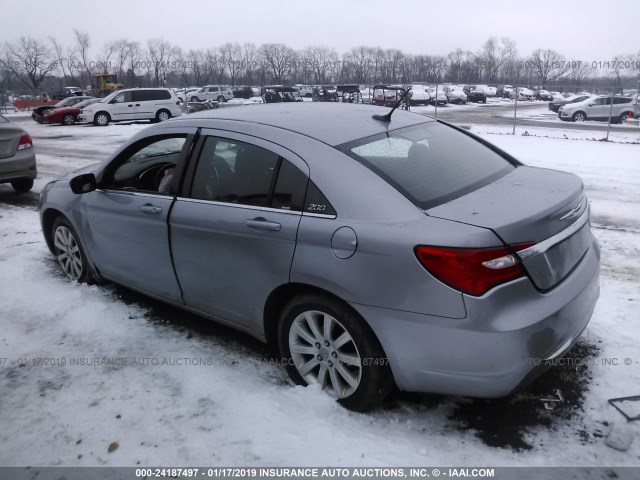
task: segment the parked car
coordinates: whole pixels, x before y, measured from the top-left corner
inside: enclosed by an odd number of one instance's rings
[[[64,107],[70,107],[78,104],[87,100],[92,99],[95,97],[87,96],[70,96],[60,101],[53,105],[47,105],[36,107],[33,109],[31,117],[35,121],[39,123],[44,123],[44,115],[47,111]]]
[[[592,95],[573,95],[567,97],[560,100],[555,100],[555,99],[548,104],[548,109],[552,111],[557,113],[561,107],[568,104],[581,102],[590,98],[596,97]]]
[[[539,89],[534,91],[534,99],[536,100],[551,101],[553,100],[553,95],[548,91],[543,89]]]
[[[633,97],[613,96],[604,96],[591,97],[581,102],[567,104],[559,108],[558,116],[561,120],[577,122],[589,120],[604,121],[609,121],[611,115],[611,123],[623,123],[628,118],[633,116],[635,100]]]
[[[487,96],[483,89],[477,89],[476,86],[472,86],[468,87],[465,87],[467,94],[467,98],[469,102],[480,103],[486,103],[487,99]]]
[[[301,96],[307,98],[312,98],[313,94],[313,86],[309,85],[296,84],[295,86],[298,90]]]
[[[517,94],[517,99],[520,101],[529,101],[534,99],[534,93],[531,89],[524,87],[517,87],[512,90],[510,95],[511,99],[515,99]]]
[[[74,125],[78,120],[78,116],[83,108],[87,107],[92,104],[100,101],[100,98],[90,98],[74,105],[55,108],[46,111],[43,116],[43,123],[50,124]]]
[[[463,104],[467,102],[467,96],[463,90],[461,86],[450,85],[452,86],[446,86],[442,88],[445,92],[449,103],[458,104]]]
[[[411,84],[411,96],[410,101],[411,105],[428,105],[431,101],[432,98],[429,92],[429,86],[422,84]]]
[[[108,159],[45,185],[38,210],[46,243],[66,275],[74,281],[111,280],[248,333],[277,347],[291,379],[300,385],[317,384],[346,407],[364,412],[378,405],[392,389],[482,397],[502,397],[527,382],[571,348],[586,327],[599,294],[599,248],[589,225],[589,203],[580,178],[572,174],[527,166],[466,130],[406,111],[396,111],[389,123],[371,118],[382,109],[366,105],[283,103],[201,112],[141,130]]]
[[[193,94],[192,93],[200,90],[200,88],[194,87],[189,87],[191,88],[175,89],[174,88],[174,92],[176,96],[181,102],[185,102],[185,99],[190,99],[190,94]]]
[[[253,93],[254,93],[252,88],[247,86],[237,86],[232,88],[232,91],[234,98],[250,99],[253,95]]]
[[[303,100],[297,88],[278,85],[276,86],[267,86],[262,88],[262,96],[264,103],[298,102],[302,102]]]
[[[10,183],[13,188],[16,192],[21,193],[28,191],[33,187],[34,181],[37,176],[36,156],[34,151],[32,138],[26,131],[16,125],[11,123],[7,118],[0,114],[0,183]]]
[[[138,89],[128,89],[115,91],[103,99],[84,108],[78,116],[78,120],[92,122],[97,126],[105,126],[112,122],[140,120],[164,121],[182,114],[181,103],[172,91],[166,88],[140,88]]]
[[[441,86],[437,89],[432,87],[427,89],[428,95],[429,93],[430,98],[429,102],[433,105],[439,104],[440,105],[446,105],[448,101],[446,93]]]
[[[562,100],[565,98],[562,94],[561,92],[555,91],[551,91],[552,99],[552,101],[558,100]]]
[[[86,96],[84,91],[79,87],[69,86],[71,87],[63,87],[62,89],[51,94],[51,98],[55,100],[61,100],[71,96]]]
[[[208,85],[196,91],[189,94],[189,100],[192,102],[208,100],[216,100],[221,103],[233,99],[234,97],[231,87],[222,85]]]

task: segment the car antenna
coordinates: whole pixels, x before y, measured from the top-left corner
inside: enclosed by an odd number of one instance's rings
[[[388,123],[391,121],[391,117],[393,113],[405,98],[411,88],[411,86],[406,89],[404,93],[391,110],[390,112],[389,112],[385,115],[380,115],[376,114],[372,116],[373,119],[386,122]]]

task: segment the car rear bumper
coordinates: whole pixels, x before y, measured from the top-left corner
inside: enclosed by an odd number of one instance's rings
[[[459,320],[359,305],[352,305],[367,320],[385,349],[397,386],[403,390],[490,398],[505,396],[524,383],[543,367],[570,350],[588,324],[599,295],[599,247],[594,238],[588,251],[568,277],[549,292],[543,293],[536,290],[528,278],[523,278],[497,288],[481,297],[464,297],[468,317]]]
[[[12,157],[0,159],[0,183],[2,183],[21,178],[29,178],[33,179],[37,178],[36,159],[34,149],[31,148],[24,151],[19,151]]]

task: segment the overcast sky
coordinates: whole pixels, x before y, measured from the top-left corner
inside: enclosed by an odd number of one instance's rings
[[[215,47],[227,42],[284,43],[296,49],[312,45],[327,45],[342,53],[353,47],[363,45],[402,49],[405,53],[445,54],[457,48],[476,51],[489,36],[507,36],[515,40],[520,55],[526,56],[538,47],[557,50],[571,60],[604,61],[617,54],[636,53],[640,48],[637,38],[640,15],[640,0],[536,0],[528,2],[477,0],[445,0],[429,1],[407,0],[345,0],[333,2],[325,0],[240,0],[185,0],[166,2],[159,0],[111,0],[96,2],[89,0],[0,0],[0,43],[16,40],[20,35],[47,39],[50,35],[67,46],[73,42],[73,29],[89,32],[94,54],[106,41],[123,38],[144,43],[151,38],[162,38],[185,49]]]

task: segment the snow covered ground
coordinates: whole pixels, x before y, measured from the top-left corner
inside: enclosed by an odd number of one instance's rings
[[[248,337],[111,284],[92,286],[73,284],[62,277],[43,240],[37,216],[35,195],[16,196],[7,185],[0,185],[0,392],[0,466],[270,465],[401,466],[414,465],[567,466],[640,466],[640,438],[625,453],[605,446],[605,439],[611,428],[640,433],[640,422],[629,423],[606,401],[610,398],[640,394],[640,159],[640,144],[592,142],[593,132],[571,132],[571,139],[559,138],[556,130],[536,129],[539,136],[505,135],[504,127],[476,126],[473,130],[526,163],[571,171],[582,176],[591,203],[593,228],[602,248],[601,298],[582,341],[568,355],[574,363],[555,368],[525,390],[502,400],[478,400],[432,395],[395,393],[384,408],[371,414],[357,414],[341,408],[316,388],[292,387],[268,348]],[[78,125],[71,127],[20,123],[32,135],[37,149],[40,174],[35,190],[39,191],[50,178],[99,160],[145,124],[120,124],[102,128]],[[553,411],[545,410],[540,398],[553,395],[560,388],[566,401]]]

